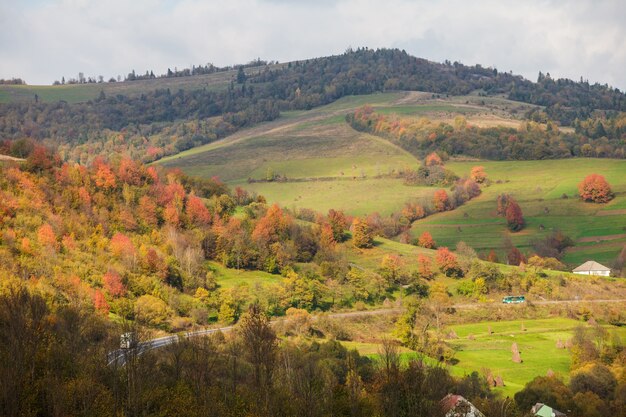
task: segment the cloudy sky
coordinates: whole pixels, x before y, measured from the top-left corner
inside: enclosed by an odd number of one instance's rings
[[[140,74],[149,69],[160,75],[170,67],[186,68],[194,64],[213,63],[220,66],[246,62],[258,57],[281,62],[340,53],[350,46],[393,47],[404,49],[413,55],[436,61],[450,60],[495,67],[502,71],[512,71],[536,81],[538,71],[549,72],[553,77],[584,78],[626,90],[626,3],[622,0],[570,1],[528,0],[521,1],[411,0],[203,0],[0,0],[0,78],[21,77],[31,84],[49,84],[62,77],[77,77],[78,71],[90,76],[102,75],[107,78],[128,73],[133,69]]]

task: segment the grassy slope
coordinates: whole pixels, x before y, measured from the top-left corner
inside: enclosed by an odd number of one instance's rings
[[[577,247],[567,252],[564,261],[576,265],[590,258],[607,263],[612,262],[626,242],[626,238],[617,238],[597,243],[594,238],[625,233],[626,215],[611,211],[622,208],[626,205],[626,161],[601,159],[571,159],[545,161],[453,162],[446,165],[460,176],[468,174],[472,166],[483,165],[493,184],[485,189],[481,196],[455,211],[440,214],[415,222],[413,232],[416,236],[426,230],[430,231],[439,245],[453,247],[458,241],[463,240],[479,251],[501,248],[503,237],[509,235],[514,244],[522,248],[529,248],[531,240],[548,233],[553,229],[559,229],[577,241]],[[587,175],[594,172],[604,175],[612,185],[617,196],[610,204],[600,205],[583,202],[576,198],[578,183]],[[519,201],[528,225],[521,233],[511,233],[507,231],[504,219],[495,215],[497,195],[504,192],[512,194]],[[597,216],[602,211],[616,214],[603,216]],[[567,194],[569,198],[563,199],[562,194]],[[542,224],[545,230],[539,230]],[[584,242],[579,239],[593,241]]]
[[[499,98],[470,96],[438,98],[427,93],[411,92],[346,97],[332,104],[309,111],[286,112],[279,120],[248,129],[223,140],[158,161],[165,166],[180,167],[190,174],[207,177],[217,175],[233,186],[238,185],[290,208],[310,208],[325,213],[329,208],[342,209],[351,214],[362,215],[377,211],[384,215],[399,211],[407,200],[430,199],[435,189],[427,187],[408,187],[399,179],[374,177],[408,166],[417,166],[418,160],[383,139],[354,131],[343,122],[345,113],[365,104],[372,104],[378,111],[452,122],[456,115],[463,114],[471,124],[489,126],[501,124],[513,126],[519,123],[516,118],[532,106]],[[597,211],[626,209],[626,161],[599,159],[572,159],[552,161],[449,162],[447,166],[461,176],[467,175],[473,165],[483,164],[493,183],[481,196],[455,211],[436,215],[415,223],[413,230],[415,236],[428,229],[440,245],[454,247],[461,239],[480,251],[501,248],[503,237],[509,235],[514,244],[528,250],[531,241],[557,227],[574,239],[593,240],[577,242],[577,247],[566,253],[565,262],[574,265],[591,259],[610,264],[626,242],[626,237],[596,242],[592,237],[625,234],[626,215],[615,212],[609,216],[596,216]],[[592,171],[605,175],[619,196],[605,207],[583,203],[575,198],[577,182]],[[529,226],[520,233],[508,234],[503,219],[494,214],[496,195],[505,192],[512,194],[520,203]],[[310,179],[302,182],[247,183],[247,178],[264,179],[268,169],[292,179]],[[565,192],[570,198],[560,199]]]
[[[501,376],[506,386],[494,390],[510,397],[523,388],[525,384],[537,376],[544,375],[550,370],[565,377],[569,372],[571,359],[569,350],[556,348],[557,340],[564,341],[572,337],[574,328],[584,324],[579,321],[565,318],[551,318],[545,319],[482,322],[471,324],[454,325],[450,327],[458,335],[458,339],[453,339],[448,342],[456,352],[455,358],[459,362],[448,368],[453,375],[460,376],[467,375],[474,371],[481,373],[491,372],[494,377]],[[362,354],[376,359],[380,351],[380,344],[373,342],[341,342],[349,348],[358,350]],[[523,362],[519,364],[512,362],[511,346],[513,342],[517,343]],[[616,333],[622,340],[626,335],[626,329],[612,326],[604,326],[611,334]],[[400,352],[404,361],[419,358],[417,354],[401,347]],[[475,339],[469,340],[468,335],[473,335]],[[490,326],[493,334],[487,333]],[[526,330],[522,331],[522,324]]]
[[[225,89],[230,82],[236,78],[236,70],[222,72],[189,77],[167,78],[115,83],[88,84],[42,85],[0,85],[0,103],[33,101],[36,93],[42,102],[52,102],[63,100],[70,103],[83,102],[97,98],[101,91],[108,95],[122,94],[127,95],[137,95],[143,92],[169,88],[174,91],[180,89],[191,90],[204,88],[209,89]],[[250,74],[261,70],[257,68],[246,68],[246,73]]]

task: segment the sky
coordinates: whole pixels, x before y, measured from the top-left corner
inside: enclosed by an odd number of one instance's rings
[[[0,0],[0,78],[20,77],[30,84],[51,84],[54,80],[77,78],[79,71],[88,76],[118,77],[134,70],[139,74],[149,70],[162,75],[169,68],[187,68],[194,64],[234,65],[257,59],[284,62],[343,53],[349,47],[400,48],[415,56],[439,62],[447,59],[470,65],[477,64],[519,74],[535,81],[540,70],[556,78],[586,79],[626,90],[626,1],[620,0],[526,0],[522,1],[494,0],[430,0],[300,0],[32,0]]]

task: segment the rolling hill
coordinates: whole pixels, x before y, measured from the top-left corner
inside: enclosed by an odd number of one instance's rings
[[[447,97],[415,92],[397,92],[344,98],[334,103],[308,111],[286,112],[278,120],[245,130],[225,139],[186,151],[157,162],[166,167],[177,167],[191,175],[206,177],[218,176],[233,186],[240,186],[291,209],[308,208],[324,213],[333,207],[354,215],[365,215],[377,212],[384,216],[399,212],[407,201],[430,201],[436,187],[406,186],[398,172],[408,167],[415,169],[421,164],[420,160],[384,138],[353,130],[345,121],[345,115],[366,103],[371,104],[377,113],[452,123],[461,114],[469,124],[485,127],[498,126],[519,127],[523,116],[532,106],[496,97],[466,96]],[[461,240],[484,254],[493,248],[503,258],[503,239],[507,237],[524,252],[532,253],[531,242],[560,229],[577,243],[565,253],[564,260],[572,267],[590,258],[611,265],[626,243],[623,208],[626,202],[626,161],[602,159],[571,159],[536,161],[486,161],[458,158],[445,163],[459,177],[468,176],[472,166],[483,165],[492,183],[480,197],[453,211],[437,214],[415,222],[411,230],[414,238],[429,230],[439,245],[454,247]],[[595,205],[578,201],[576,185],[590,172],[605,175],[616,193],[616,198],[608,205]],[[521,233],[508,233],[504,219],[495,215],[496,197],[502,193],[509,193],[519,201],[528,225]],[[267,181],[268,173],[281,179]]]

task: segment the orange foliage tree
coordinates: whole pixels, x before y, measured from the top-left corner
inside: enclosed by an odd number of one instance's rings
[[[434,152],[430,154],[425,158],[425,166],[443,165],[443,161],[442,160],[437,153]]]
[[[424,231],[420,236],[418,240],[418,246],[426,248],[431,249],[435,248],[436,244],[431,234],[427,231]]]
[[[609,201],[613,198],[613,194],[610,185],[602,175],[596,174],[590,174],[578,185],[579,195],[583,200],[598,203],[605,203]]]
[[[38,229],[37,235],[37,239],[40,245],[54,248],[57,243],[55,234],[51,226],[47,222]]]
[[[449,199],[448,195],[446,191],[442,189],[438,189],[434,194],[433,199],[433,204],[435,208],[435,210],[439,212],[446,211],[449,207]]]
[[[258,221],[253,231],[252,236],[253,240],[268,244],[279,241],[287,233],[288,229],[292,222],[290,217],[284,214],[283,210],[276,204],[273,204],[267,211],[266,215]]]
[[[475,181],[477,183],[483,183],[487,178],[487,176],[484,170],[484,166],[476,166],[471,169],[471,173],[470,175],[471,179]]]
[[[347,227],[347,220],[343,211],[333,210],[335,209],[329,209],[327,219],[331,227],[335,242],[342,242],[344,239],[344,231]]]
[[[418,272],[421,277],[425,279],[431,279],[433,275],[430,258],[424,255],[419,255],[418,258]]]
[[[97,186],[106,190],[114,188],[116,185],[116,179],[115,175],[108,164],[102,163],[98,167],[95,176],[95,182]]]

